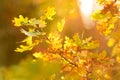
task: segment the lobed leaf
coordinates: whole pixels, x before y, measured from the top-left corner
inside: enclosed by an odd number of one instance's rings
[[[14,26],[19,27],[23,25],[23,24],[27,24],[28,22],[28,18],[26,16],[25,18],[21,15],[19,15],[19,18],[16,18],[15,16],[14,20],[11,21],[14,23]]]
[[[55,8],[53,7],[48,7],[47,10],[46,14],[45,12],[45,17],[49,20],[53,20],[53,18],[52,18],[56,13]]]

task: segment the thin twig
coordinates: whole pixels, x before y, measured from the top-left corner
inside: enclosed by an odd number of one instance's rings
[[[46,34],[44,35],[46,39],[50,42],[52,42],[48,37]],[[40,28],[43,33],[45,31],[41,28]]]
[[[60,53],[59,55],[66,61],[70,64],[76,66],[74,67],[78,67],[79,66],[69,60]]]
[[[60,53],[63,53],[63,49],[62,51],[61,49],[59,55],[66,61],[70,64],[76,66],[74,67],[78,67],[79,66],[69,60]],[[46,34],[45,36],[48,41],[52,42],[48,37]],[[41,31],[44,32],[44,31],[41,27]]]

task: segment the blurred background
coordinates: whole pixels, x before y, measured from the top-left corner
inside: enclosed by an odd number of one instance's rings
[[[27,55],[32,55],[27,53],[29,52],[22,53],[18,53],[14,52],[14,50],[18,45],[17,41],[18,42],[24,39],[24,35],[20,33],[20,31],[16,28],[14,26],[12,22],[12,19],[13,21],[14,17],[18,17],[20,14],[24,16],[25,17],[34,18],[39,18],[43,13],[45,9],[49,6],[54,6],[56,10],[57,14],[55,15],[55,19],[52,23],[48,23],[49,30],[53,30],[56,24],[53,23],[55,23],[60,19],[64,17],[65,17],[66,21],[66,23],[63,31],[63,35],[71,36],[76,32],[80,34],[81,34],[84,30],[86,38],[88,36],[93,36],[93,39],[99,39],[102,46],[101,48],[100,46],[100,50],[106,48],[106,45],[102,45],[106,42],[105,41],[102,36],[98,33],[95,27],[95,23],[90,19],[90,15],[97,7],[95,3],[97,1],[93,0],[1,0],[0,3],[0,66],[9,66],[15,64],[17,64],[20,60],[24,59]],[[88,3],[90,4],[87,4]]]

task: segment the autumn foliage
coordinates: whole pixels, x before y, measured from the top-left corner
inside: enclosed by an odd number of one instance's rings
[[[95,40],[91,37],[93,36],[87,37],[85,36],[83,31],[81,34],[76,33],[72,35],[74,36],[72,37],[66,36],[62,36],[61,32],[63,31],[65,22],[65,17],[61,18],[61,20],[57,22],[55,30],[50,32],[45,31],[45,28],[48,27],[48,22],[52,22],[54,19],[55,14],[57,14],[54,7],[48,7],[44,13],[43,14],[43,15],[38,18],[33,18],[29,19],[28,17],[24,17],[20,14],[18,18],[16,16],[12,22],[13,22],[15,27],[17,27],[20,31],[22,33],[27,37],[19,43],[21,44],[14,51],[22,53],[26,51],[30,51],[39,46],[39,48],[43,47],[44,45],[44,49],[36,52],[32,53],[33,57],[31,63],[29,64],[37,64],[37,66],[46,67],[44,69],[48,67],[47,71],[52,70],[49,75],[43,71],[43,75],[37,76],[32,79],[33,80],[116,80],[115,77],[119,77],[113,75],[115,71],[119,70],[120,69],[115,66],[119,66],[120,60],[120,36],[119,31],[120,33],[119,26],[119,18],[120,14],[119,11],[120,5],[120,1],[118,0],[97,0],[98,4],[104,8],[95,11],[91,16],[91,17],[96,23],[96,27],[100,34],[104,36],[107,41],[108,48],[110,48],[112,52],[105,50],[100,51],[99,48],[99,44],[100,46],[99,40]],[[47,66],[43,66],[45,62]],[[53,66],[49,68],[52,64],[56,66]],[[37,67],[38,71],[40,69]],[[38,79],[35,78],[37,77]]]

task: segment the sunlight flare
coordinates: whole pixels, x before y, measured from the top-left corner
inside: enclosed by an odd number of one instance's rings
[[[80,0],[81,4],[81,12],[87,15],[90,15],[92,11],[93,7],[93,0]]]

